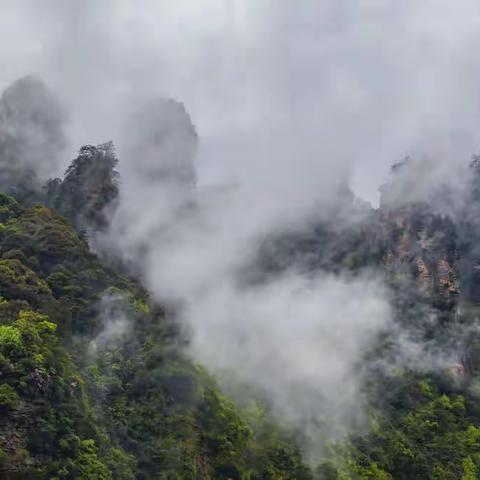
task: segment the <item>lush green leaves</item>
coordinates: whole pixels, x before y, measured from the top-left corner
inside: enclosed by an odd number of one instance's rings
[[[267,427],[276,434],[259,436],[255,433],[262,423],[257,420],[254,429],[235,405],[220,393],[211,378],[182,355],[178,347],[178,328],[166,320],[161,309],[149,302],[147,293],[135,282],[114,271],[90,252],[86,242],[67,221],[41,206],[23,207],[9,197],[0,196],[0,272],[0,381],[0,407],[6,416],[4,423],[0,423],[0,446],[4,452],[4,471],[23,471],[27,478],[90,479],[207,479],[211,478],[274,479],[310,479],[299,453],[273,425]],[[128,333],[111,338],[101,333],[118,318]]]

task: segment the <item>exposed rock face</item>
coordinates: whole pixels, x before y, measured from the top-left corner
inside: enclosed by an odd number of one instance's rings
[[[385,266],[392,276],[400,282],[414,282],[419,293],[425,297],[431,298],[440,308],[447,310],[455,306],[459,291],[458,250],[455,226],[450,218],[436,213],[426,204],[414,204],[392,209],[380,209],[381,222],[384,228],[385,236],[384,240],[386,252],[385,259]]]
[[[372,209],[359,216],[355,202],[345,206],[342,215],[345,221],[339,221],[339,215],[325,216],[321,211],[318,216],[319,220],[301,231],[281,232],[276,236],[267,240],[261,251],[259,266],[273,274],[292,268],[330,272],[342,272],[347,275],[356,275],[357,271],[375,269],[377,274],[383,275],[391,290],[391,299],[394,317],[403,330],[414,338],[430,338],[434,335],[446,343],[450,341],[452,326],[459,317],[459,311],[465,311],[463,305],[466,297],[461,286],[465,284],[471,286],[471,280],[463,281],[465,273],[471,270],[472,261],[462,257],[462,240],[465,236],[459,222],[460,215],[452,215],[445,205],[448,200],[441,188],[432,194],[425,195],[423,201],[411,200],[406,196],[402,199],[396,194],[406,190],[396,181],[404,181],[402,176],[387,184],[383,190],[383,202],[377,210]],[[472,318],[463,316],[462,321],[469,322]],[[393,188],[395,195],[390,195],[388,188]],[[462,361],[468,362],[466,354]]]
[[[66,142],[63,128],[65,116],[59,104],[40,79],[33,77],[24,77],[15,82],[3,92],[0,102],[0,187],[4,190],[8,190],[14,185],[26,181],[36,185],[35,174],[44,179],[56,171]]]

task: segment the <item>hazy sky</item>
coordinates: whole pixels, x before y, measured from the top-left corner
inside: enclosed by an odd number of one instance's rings
[[[447,154],[462,158],[477,150],[480,113],[480,72],[477,57],[480,45],[480,3],[476,0],[331,0],[319,1],[270,0],[142,0],[138,1],[108,0],[67,1],[63,0],[0,0],[0,86],[5,86],[17,77],[31,72],[41,74],[57,91],[71,110],[72,145],[115,139],[121,114],[135,101],[157,95],[171,96],[185,103],[200,134],[199,180],[207,183],[253,175],[269,177],[274,173],[282,187],[309,191],[320,188],[329,172],[348,172],[357,193],[373,201],[390,164],[409,153]]]

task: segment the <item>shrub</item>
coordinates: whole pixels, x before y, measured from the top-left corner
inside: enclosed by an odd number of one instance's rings
[[[0,384],[0,410],[11,410],[16,408],[18,404],[19,400],[18,396],[14,388],[7,384]]]
[[[0,325],[0,353],[7,355],[22,348],[22,344],[21,331],[17,327],[9,325]]]

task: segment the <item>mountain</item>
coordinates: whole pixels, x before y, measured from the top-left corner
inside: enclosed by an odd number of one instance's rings
[[[105,264],[90,250],[86,241],[64,217],[41,205],[23,206],[10,196],[1,195],[0,311],[0,468],[2,479],[53,479],[248,478],[309,478],[298,449],[287,434],[274,425],[259,405],[249,412],[242,412],[220,392],[213,379],[184,356],[180,347],[183,340],[175,324],[167,319],[161,307],[152,302],[144,288],[135,280]]]
[[[380,207],[360,214],[354,202],[347,217],[353,220],[344,223],[338,213],[327,220],[312,221],[309,226],[272,237],[265,244],[258,260],[263,263],[261,271],[274,275],[299,265],[305,271],[348,271],[354,276],[373,268],[383,273],[385,281],[390,287],[394,321],[390,331],[379,337],[364,359],[364,393],[369,415],[369,433],[353,433],[346,442],[335,444],[330,450],[331,459],[318,466],[317,476],[323,479],[380,479],[384,480],[441,479],[472,479],[480,477],[480,402],[478,381],[480,353],[478,325],[480,276],[479,271],[478,229],[480,224],[478,213],[478,159],[474,157],[461,193],[440,183],[419,197],[409,195],[412,177],[417,174],[418,165],[409,161],[393,167],[391,180],[383,187]]]
[[[426,166],[409,159],[393,166],[391,178],[382,188],[381,205],[375,209],[357,200],[343,185],[333,206],[316,211],[303,224],[269,233],[249,258],[254,260],[238,272],[239,283],[253,288],[294,269],[306,277],[322,274],[340,275],[354,279],[375,271],[388,289],[392,313],[391,323],[375,336],[355,368],[361,381],[358,404],[366,413],[366,424],[340,437],[324,438],[323,446],[312,453],[307,432],[287,426],[260,392],[244,388],[242,403],[186,353],[190,335],[176,317],[174,308],[153,298],[143,284],[139,269],[127,268],[113,249],[105,253],[108,235],[96,245],[95,238],[107,233],[123,192],[113,143],[83,146],[63,177],[44,181],[44,171],[35,171],[39,155],[59,156],[63,141],[61,112],[41,82],[28,77],[7,90],[0,101],[0,166],[2,170],[0,204],[0,475],[1,479],[126,479],[356,480],[474,479],[480,477],[480,338],[478,324],[480,297],[480,170],[478,157],[471,163],[461,187],[423,180]],[[135,180],[141,187],[142,179],[172,184],[181,201],[175,214],[188,216],[196,208],[190,193],[196,182],[193,161],[198,135],[182,104],[161,100],[138,111],[127,129],[132,131],[131,150],[143,152]],[[324,419],[311,418],[320,425]]]

